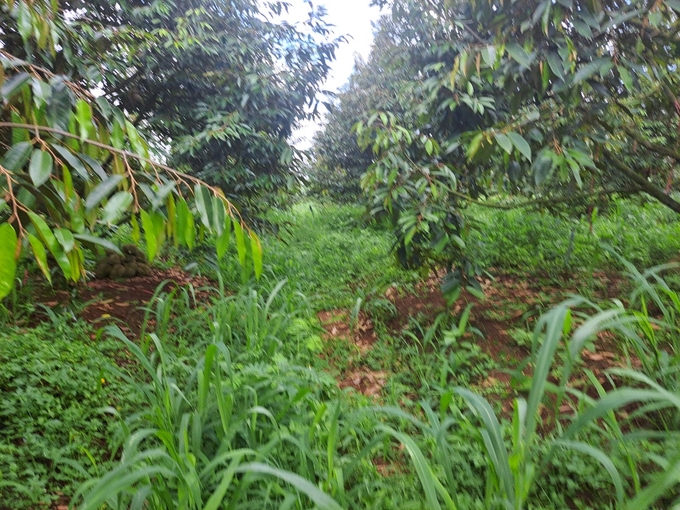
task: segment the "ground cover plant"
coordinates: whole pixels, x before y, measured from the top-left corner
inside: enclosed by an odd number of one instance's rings
[[[262,235],[268,258],[260,285],[242,284],[238,262],[223,261],[222,279],[197,302],[198,288],[161,288],[146,308],[144,334],[139,338],[113,324],[98,334],[72,310],[53,316],[51,323],[24,336],[18,328],[3,336],[4,347],[14,354],[4,365],[41,367],[32,382],[8,375],[3,386],[3,408],[16,410],[3,416],[5,455],[13,461],[1,480],[7,508],[32,508],[41,501],[68,502],[86,508],[135,506],[200,508],[228,501],[237,508],[277,506],[344,508],[490,508],[510,504],[517,508],[622,507],[621,494],[650,500],[650,506],[670,504],[672,478],[655,478],[675,460],[677,373],[675,339],[678,309],[674,291],[654,272],[643,274],[611,252],[601,251],[602,271],[614,271],[623,265],[632,276],[629,311],[605,300],[560,302],[567,294],[531,272],[544,294],[519,285],[520,276],[499,274],[484,287],[491,304],[468,295],[471,306],[447,307],[436,282],[419,282],[414,274],[397,268],[376,275],[376,246],[389,247],[389,232],[377,226],[361,230],[361,208],[306,202],[277,217],[289,232]],[[44,394],[51,379],[60,385],[41,398],[43,412],[37,416],[22,386],[35,385]],[[329,266],[314,273],[309,257],[330,257],[339,273],[331,286],[322,279]],[[347,230],[341,240],[355,244],[328,245],[322,235],[309,235],[342,225]],[[524,318],[528,303],[517,300],[524,291],[542,302],[539,311]],[[62,333],[65,339],[35,350],[49,330]],[[606,341],[600,330],[614,330],[621,343]],[[302,263],[291,264],[285,254],[297,249]],[[523,364],[533,372],[533,380],[517,369]],[[76,400],[96,399],[90,406],[73,405]],[[80,381],[92,378],[91,390]],[[649,308],[662,312],[650,317]],[[494,331],[504,323],[508,331]]]
[[[680,507],[680,233],[678,194],[678,1],[610,3],[531,0],[506,3],[413,0],[375,1],[384,8],[371,56],[357,65],[307,158],[291,145],[290,135],[299,120],[317,118],[322,85],[343,35],[332,33],[325,10],[307,1],[304,21],[283,21],[292,5],[274,1],[0,0],[0,509],[464,509],[663,509]]]

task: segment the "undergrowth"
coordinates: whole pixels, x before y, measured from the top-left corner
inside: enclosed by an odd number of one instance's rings
[[[493,359],[479,347],[481,334],[467,308],[456,314],[418,315],[414,309],[403,330],[393,328],[398,312],[384,291],[392,287],[405,294],[417,289],[417,275],[399,268],[389,254],[391,237],[378,226],[363,224],[360,208],[308,202],[267,217],[279,229],[263,236],[266,272],[260,282],[251,281],[231,258],[218,263],[198,249],[196,270],[213,277],[214,284],[199,301],[197,289],[161,287],[145,309],[146,321],[139,338],[126,337],[114,324],[97,333],[70,313],[48,315],[48,320],[33,329],[12,326],[10,307],[0,342],[0,508],[43,508],[63,498],[80,508],[203,509],[328,508],[332,509],[671,508],[677,504],[680,419],[680,302],[670,266],[639,272],[631,260],[645,265],[672,257],[678,243],[677,228],[664,213],[648,206],[622,205],[595,219],[591,236],[588,224],[527,213],[479,213],[486,225],[479,245],[488,263],[506,269],[563,274],[571,229],[576,228],[568,266],[573,270],[618,270],[631,281],[632,294],[601,302],[575,297],[545,311],[528,330],[513,324],[511,341],[531,354],[523,361]],[[353,343],[330,340],[315,315],[318,310],[344,309],[355,322],[360,311],[372,320],[377,337],[369,352],[360,352]],[[378,400],[339,390],[334,376],[358,367],[387,371],[387,380]],[[580,361],[583,350],[596,344],[604,333],[616,339],[623,365],[598,378]],[[512,371],[515,387],[502,389],[481,386],[491,371]],[[189,262],[187,253],[173,252],[165,263]],[[587,389],[570,385],[575,374],[589,383]],[[659,241],[645,243],[643,230]],[[605,240],[615,247],[604,249],[597,242]],[[510,321],[498,310],[499,321]]]
[[[472,230],[470,247],[474,252],[474,257],[481,265],[524,274],[571,275],[589,273],[598,270],[621,270],[618,260],[601,251],[601,243],[609,244],[629,261],[641,267],[648,267],[667,262],[680,254],[680,224],[677,220],[677,215],[662,205],[621,200],[613,202],[606,212],[581,217],[559,216],[547,213],[522,210],[497,210],[475,206],[470,214],[479,224],[478,228]]]

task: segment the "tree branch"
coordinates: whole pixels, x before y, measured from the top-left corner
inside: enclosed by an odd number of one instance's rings
[[[624,131],[635,140],[642,145],[648,149],[659,154],[665,155],[670,157],[680,163],[680,152],[674,151],[673,149],[660,145],[654,143],[648,140],[643,137],[636,131],[629,127],[623,127]]]
[[[640,133],[627,126],[622,126],[622,129],[631,137],[641,145],[654,152],[670,157],[679,162],[680,162],[680,152],[674,150],[668,147],[656,144],[643,137]],[[609,133],[614,134],[614,128],[598,117],[597,122],[609,132]]]
[[[111,153],[116,153],[124,158],[131,158],[151,165],[155,170],[160,169],[173,176],[186,185],[187,181],[203,186],[219,197],[223,199],[229,215],[235,218],[238,217],[241,224],[245,225],[240,213],[236,207],[226,198],[223,191],[219,188],[210,185],[198,178],[134,153],[123,150],[117,149],[109,145],[89,139],[85,139],[80,142],[89,144],[105,150]],[[80,137],[69,132],[54,128],[38,125],[7,122],[0,122],[0,128],[11,128],[28,129],[56,134],[75,139],[80,139]]]
[[[645,177],[629,167],[623,162],[607,151],[606,155],[608,161],[614,168],[634,182],[640,187],[640,190],[648,194],[680,215],[680,202],[677,202],[663,191],[648,181]]]

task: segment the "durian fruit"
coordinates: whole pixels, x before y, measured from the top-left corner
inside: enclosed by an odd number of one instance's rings
[[[141,263],[137,265],[137,276],[149,276],[151,271],[149,266],[150,265]]]
[[[135,245],[124,245],[121,249],[122,255],[115,253],[108,253],[104,258],[99,260],[95,266],[95,276],[100,279],[107,278],[131,278],[137,276],[149,276],[151,269],[147,262],[145,254]]]
[[[124,260],[124,257],[116,253],[110,253],[107,257],[107,259],[109,263],[109,265],[114,266],[118,264],[122,264]]]
[[[99,260],[96,264],[94,270],[96,278],[101,279],[107,278],[110,274],[110,270],[111,266],[106,258]]]
[[[129,278],[133,277],[137,275],[137,264],[134,262],[133,262],[126,264],[124,267],[124,272],[123,276],[127,278]]]
[[[109,275],[111,279],[119,278],[123,277],[125,273],[125,268],[122,264],[118,264],[111,267]]]
[[[133,245],[125,245],[120,249],[125,255],[137,261],[141,261],[145,260],[145,255],[137,246]]]

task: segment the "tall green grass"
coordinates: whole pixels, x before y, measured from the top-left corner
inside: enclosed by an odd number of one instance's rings
[[[288,313],[284,280],[266,297],[249,287],[234,295],[218,295],[210,306],[176,313],[185,305],[188,291],[164,293],[160,289],[150,306],[147,319],[156,321],[155,333],[148,333],[141,345],[126,338],[118,327],[108,327],[105,334],[118,340],[141,370],[132,373],[118,372],[138,394],[142,403],[138,412],[125,416],[111,407],[104,410],[120,421],[119,443],[113,445],[121,458],[115,468],[83,484],[73,500],[80,509],[112,508],[195,509],[237,508],[363,508],[364,503],[379,500],[381,491],[388,492],[378,478],[365,478],[374,471],[366,456],[370,450],[365,448],[376,423],[355,412],[341,396],[331,376],[299,363],[312,360],[305,352],[307,344],[293,315]],[[172,338],[178,323],[203,323],[203,333],[192,346],[178,347]]]
[[[364,209],[357,206],[319,203],[311,201],[297,204],[287,211],[270,211],[268,218],[278,229],[276,234],[271,233],[262,236],[265,254],[265,283],[270,289],[277,282],[284,278],[288,280],[288,286],[306,295],[315,309],[351,308],[359,297],[382,291],[393,282],[416,282],[417,274],[401,269],[391,252],[393,240],[388,231],[373,223],[367,222],[363,217]],[[238,270],[233,261],[225,260],[222,267],[230,282],[235,281]]]
[[[486,455],[485,508],[505,508],[518,510],[531,507],[537,492],[559,451],[565,449],[591,458],[610,479],[613,508],[637,509],[674,507],[680,503],[677,488],[680,484],[680,390],[677,353],[678,336],[676,307],[679,297],[659,275],[660,267],[640,274],[631,263],[624,262],[638,285],[632,296],[639,298],[642,308],[628,310],[617,300],[606,310],[580,297],[569,299],[542,316],[534,331],[533,353],[530,359],[531,383],[528,395],[514,399],[512,419],[507,423],[496,414],[490,402],[466,388],[456,387],[441,398],[439,418],[425,402],[422,409],[428,421],[412,420],[434,446],[431,460],[412,437],[389,427],[382,430],[402,443],[409,454],[422,485],[428,508],[453,510],[466,507],[459,502],[460,494],[450,457],[451,443],[446,429],[459,420],[476,425],[469,435],[478,440]],[[605,331],[614,331],[643,357],[653,353],[652,361],[643,361],[643,370],[610,369],[613,388],[607,392],[591,372],[588,376],[599,396],[593,398],[570,387],[570,377],[579,368],[580,354],[587,341],[597,341],[597,335]],[[645,305],[646,299],[652,300],[664,313],[665,321],[651,317]],[[471,411],[470,415],[461,416],[452,394],[461,396]],[[657,441],[663,454],[644,448],[647,441]],[[573,409],[573,415],[559,415],[562,403],[569,403]],[[553,421],[541,417],[541,408],[552,409]],[[668,339],[662,348],[656,340],[656,334]],[[400,414],[393,409],[382,409],[388,415]],[[558,384],[550,377],[561,373]],[[653,361],[660,358],[668,360],[663,364]],[[584,309],[595,310],[585,314]]]

